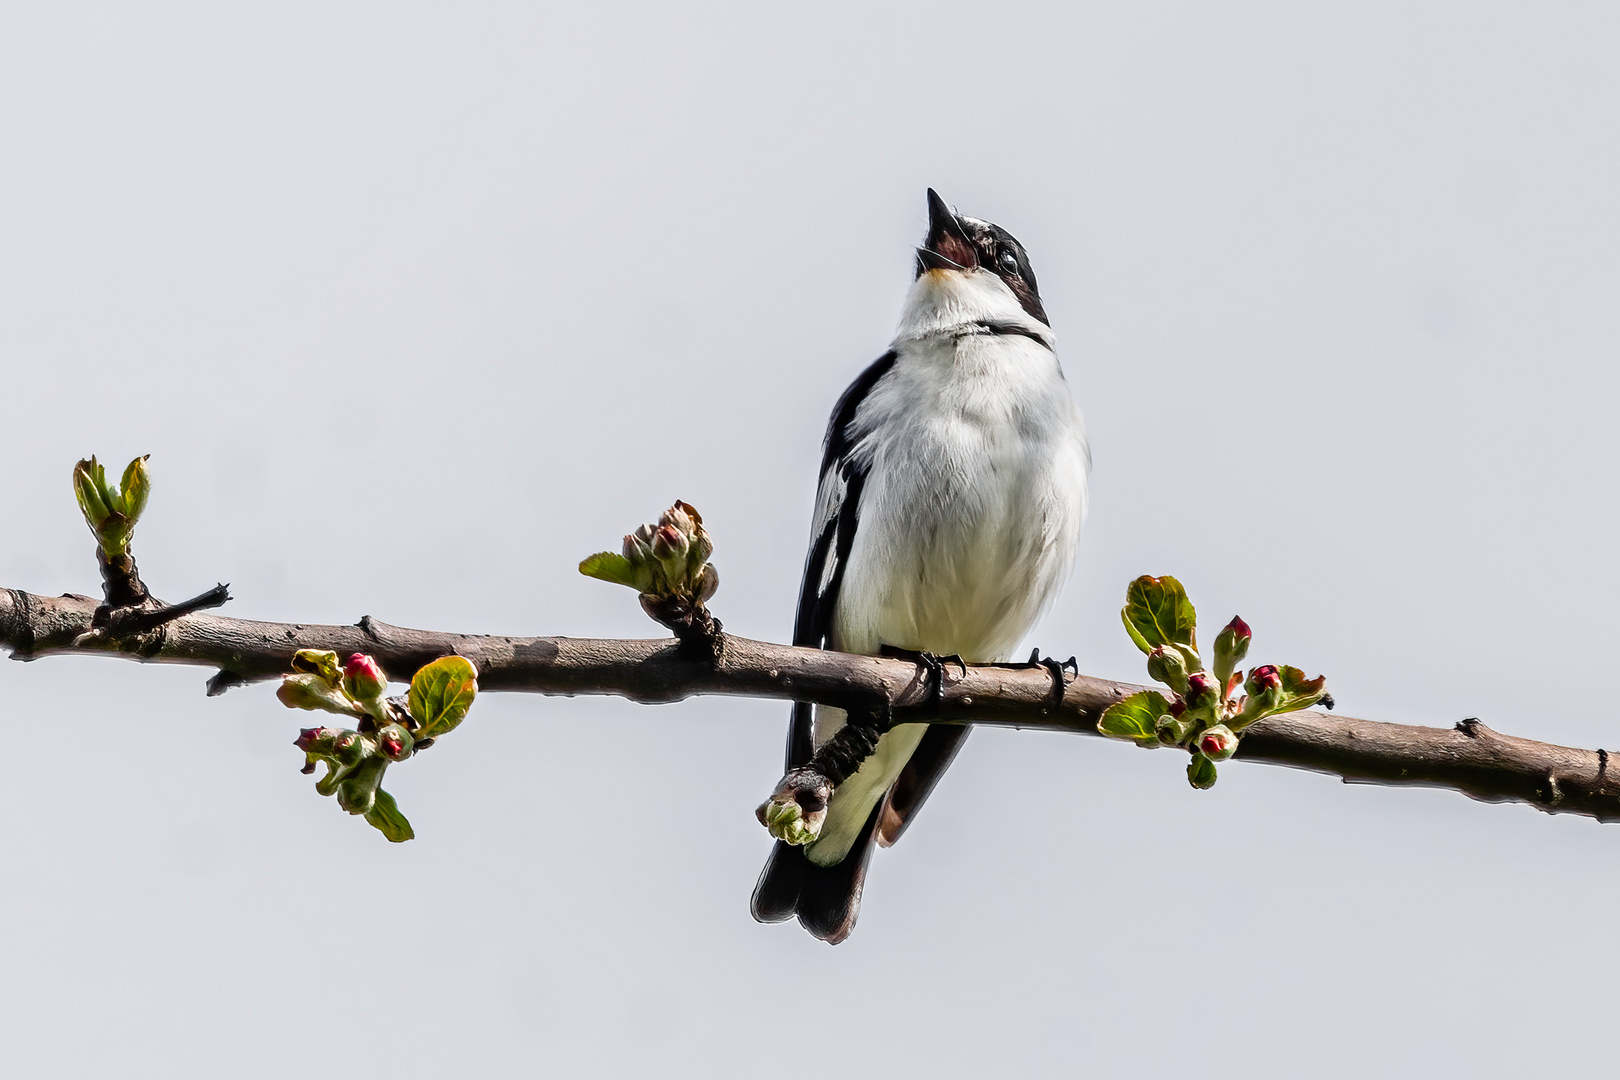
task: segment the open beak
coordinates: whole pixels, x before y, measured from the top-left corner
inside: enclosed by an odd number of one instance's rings
[[[971,270],[978,266],[977,254],[959,220],[936,192],[930,187],[927,194],[930,221],[928,234],[924,246],[918,248],[919,271],[952,269]]]

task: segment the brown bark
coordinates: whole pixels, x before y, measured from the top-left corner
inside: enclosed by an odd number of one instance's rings
[[[565,695],[608,694],[654,704],[706,693],[814,702],[856,709],[892,708],[895,722],[934,720],[1094,733],[1102,709],[1142,687],[1082,675],[1068,679],[1059,700],[1048,668],[987,665],[947,666],[936,714],[923,670],[909,660],[841,654],[723,635],[716,660],[682,648],[675,639],[633,640],[450,634],[394,627],[367,617],[354,626],[267,623],[192,612],[131,634],[88,636],[98,601],[82,596],[47,597],[0,588],[0,643],[19,659],[85,653],[218,668],[208,693],[288,673],[293,652],[307,648],[370,653],[398,680],[439,656],[458,653],[477,664],[481,689]],[[1604,820],[1620,819],[1620,784],[1611,774],[1608,754],[1502,735],[1471,719],[1446,729],[1394,724],[1305,710],[1265,720],[1245,731],[1237,758],[1335,774],[1349,781],[1448,788],[1488,802],[1520,801],[1551,813],[1576,813]]]

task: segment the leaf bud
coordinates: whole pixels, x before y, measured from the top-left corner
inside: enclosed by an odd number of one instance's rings
[[[1192,723],[1170,715],[1161,715],[1157,720],[1155,726],[1155,733],[1160,743],[1168,746],[1181,745],[1190,735],[1193,727]]]
[[[640,566],[649,560],[652,556],[651,544],[653,531],[646,525],[641,525],[632,533],[624,536],[623,555],[634,566]]]
[[[756,808],[756,816],[772,836],[790,845],[797,846],[808,845],[818,839],[826,814],[826,807],[807,812],[791,795],[778,795]]]
[[[337,733],[332,745],[332,756],[335,761],[346,767],[357,766],[363,758],[371,755],[372,748],[369,742],[357,732],[352,730],[343,730]]]
[[[716,568],[712,564],[704,566],[697,580],[694,591],[695,601],[700,604],[707,602],[715,593],[718,587],[718,574]]]
[[[150,494],[150,477],[145,464],[148,456],[144,455],[131,461],[122,477],[120,499],[122,512],[128,520],[128,526],[132,529],[145,508]]]
[[[282,685],[277,689],[276,696],[288,708],[326,711],[351,716],[356,715],[355,704],[342,691],[331,686],[322,676],[311,673],[284,675]]]
[[[1199,734],[1197,740],[1197,748],[1205,757],[1216,762],[1227,760],[1235,753],[1238,745],[1238,736],[1224,725],[1213,725]]]
[[[700,525],[691,539],[691,546],[688,558],[690,571],[695,572],[705,565],[715,549],[712,540]]]
[[[374,658],[369,655],[361,653],[353,653],[343,669],[343,684],[348,693],[358,700],[371,700],[379,698],[387,691],[388,680]]]
[[[371,811],[376,801],[376,793],[388,763],[383,757],[369,757],[338,785],[337,795],[340,806],[350,814],[363,815]]]
[[[317,675],[330,686],[336,688],[342,684],[342,670],[339,664],[337,655],[334,651],[326,650],[300,649],[294,655],[291,662],[292,670],[296,673]]]
[[[97,475],[102,469],[94,456],[76,463],[73,473],[75,495],[87,523],[92,531],[97,531],[112,511],[108,505],[101,485],[97,483]]]
[[[1147,656],[1147,670],[1150,677],[1180,693],[1187,693],[1189,687],[1187,666],[1180,652],[1161,645],[1153,648]]]
[[[1217,777],[1217,768],[1215,763],[1201,753],[1194,753],[1187,769],[1188,782],[1196,789],[1207,790],[1215,784]]]

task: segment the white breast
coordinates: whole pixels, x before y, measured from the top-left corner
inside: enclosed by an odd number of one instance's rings
[[[933,336],[902,346],[891,374],[876,387],[854,419],[855,454],[869,469],[861,500],[858,526],[833,621],[835,647],[868,654],[883,645],[961,656],[975,662],[1007,660],[1058,592],[1072,567],[1086,508],[1087,454],[1082,423],[1052,351],[1022,335]]]
[[[869,655],[885,645],[984,662],[1006,661],[1057,594],[1072,568],[1087,507],[1088,452],[1081,418],[1052,350],[1025,336],[938,332],[896,342],[896,363],[863,402],[851,425],[855,456],[868,470],[859,505],[859,521],[833,616],[833,647]],[[870,811],[902,770],[926,728],[920,724],[900,726],[882,738],[873,756],[837,789],[820,839],[805,850],[812,861],[829,866],[844,858]],[[818,746],[845,722],[841,710],[817,708],[815,730]]]

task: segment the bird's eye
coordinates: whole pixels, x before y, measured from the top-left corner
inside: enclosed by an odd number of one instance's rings
[[[1003,248],[998,254],[997,261],[1000,268],[1003,272],[1010,274],[1017,274],[1019,269],[1016,257],[1011,250]]]

